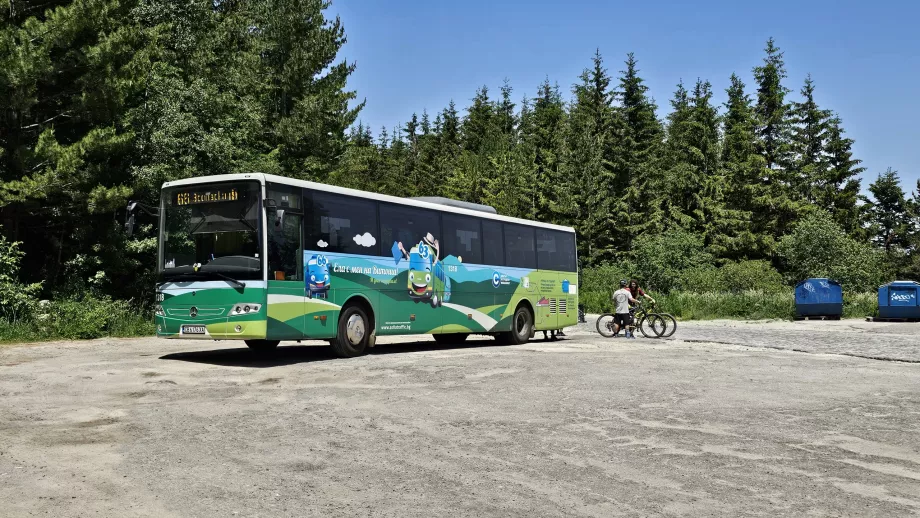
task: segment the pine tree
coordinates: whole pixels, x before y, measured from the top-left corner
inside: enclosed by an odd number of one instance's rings
[[[420,125],[421,133],[418,137],[418,145],[417,180],[418,192],[420,196],[434,196],[441,194],[443,173],[439,168],[437,163],[438,153],[438,140],[439,122],[432,126],[427,110],[423,110]]]
[[[561,224],[570,223],[572,215],[569,209],[572,200],[567,190],[568,184],[561,174],[560,162],[564,147],[563,133],[565,118],[564,104],[558,86],[551,85],[548,79],[540,85],[537,97],[533,101],[533,110],[529,112],[526,127],[528,133],[522,136],[533,149],[535,168],[535,210],[537,218],[547,221]]]
[[[458,174],[461,149],[460,121],[455,102],[451,100],[448,106],[436,117],[434,134],[436,141],[433,156],[432,175],[431,180],[436,187],[436,196],[452,196],[450,181]]]
[[[496,125],[495,108],[488,95],[488,86],[482,86],[476,93],[468,110],[462,126],[462,141],[464,150],[476,154],[488,152],[488,147],[492,145],[495,137]]]
[[[411,119],[402,130],[403,135],[406,143],[405,158],[403,166],[403,175],[407,185],[406,193],[415,196],[421,195],[423,189],[422,182],[422,173],[420,164],[419,125],[417,113],[413,113]]]
[[[511,97],[513,90],[508,80],[506,79],[501,89],[501,99],[495,109],[495,115],[496,119],[495,124],[499,131],[505,138],[508,144],[512,145],[516,144],[518,119],[515,110],[515,105]]]
[[[786,76],[783,54],[770,37],[765,48],[766,55],[763,66],[753,68],[757,86],[757,101],[755,108],[759,152],[763,158],[766,166],[763,172],[761,208],[768,210],[755,215],[759,220],[755,227],[755,232],[771,235],[774,242],[787,233],[800,215],[808,208],[801,203],[802,197],[797,187],[793,159],[791,139],[791,118],[790,107],[785,98],[789,91],[781,82]]]
[[[757,119],[757,132],[759,139],[759,151],[766,161],[767,168],[777,171],[778,178],[783,179],[782,174],[790,164],[790,107],[785,99],[790,90],[781,84],[786,75],[783,54],[775,44],[774,39],[769,38],[765,50],[764,65],[754,68],[754,76],[758,86],[755,112]]]
[[[752,101],[745,91],[745,85],[737,75],[732,74],[727,92],[728,98],[725,104],[726,112],[723,118],[723,138],[721,152],[721,176],[725,179],[723,193],[726,211],[717,223],[718,229],[710,245],[711,250],[721,259],[754,259],[766,257],[773,246],[772,236],[763,233],[769,200],[766,194],[765,173],[765,161],[758,152],[757,125]]]
[[[648,88],[638,74],[639,70],[633,53],[628,53],[625,70],[621,72],[617,94],[621,103],[621,109],[624,122],[624,129],[617,145],[618,164],[620,164],[617,184],[626,187],[625,193],[617,199],[616,217],[621,224],[619,251],[630,251],[633,237],[660,226],[661,215],[658,209],[658,196],[654,189],[662,182],[656,165],[657,155],[662,144],[663,129],[656,115],[657,106],[647,94]]]
[[[442,158],[455,158],[459,155],[461,148],[461,144],[460,121],[455,102],[451,100],[447,108],[444,109],[440,115],[441,121],[439,135],[439,153]]]
[[[254,16],[251,32],[258,35],[261,59],[260,75],[270,88],[265,110],[269,149],[277,149],[284,169],[292,175],[322,180],[344,148],[344,132],[354,123],[365,102],[349,107],[350,102],[356,99],[356,92],[345,90],[347,81],[356,68],[354,63],[336,62],[336,57],[346,39],[340,17],[330,20],[322,14],[330,5],[324,0],[256,0],[250,6]]]
[[[351,129],[345,151],[338,163],[336,169],[330,176],[329,181],[336,185],[352,188],[368,190],[375,192],[382,192],[381,153],[374,142],[370,129],[360,122],[358,126]]]
[[[857,206],[858,197],[861,187],[859,175],[865,171],[865,167],[860,167],[861,160],[855,159],[852,154],[853,140],[845,137],[840,118],[834,115],[828,122],[829,127],[825,147],[827,165],[824,171],[824,176],[816,182],[816,198],[818,205],[828,210],[833,216],[836,222],[850,234],[856,233],[859,225],[859,210]]]
[[[796,162],[791,176],[794,188],[802,198],[812,204],[816,202],[820,185],[824,181],[828,164],[825,155],[825,144],[828,134],[831,113],[818,107],[814,97],[814,83],[809,74],[801,91],[803,101],[793,103],[792,115],[794,121],[793,146]]]
[[[501,89],[501,100],[496,103],[494,123],[496,134],[489,156],[490,175],[483,199],[485,203],[493,206],[502,214],[526,218],[531,216],[535,166],[534,157],[529,148],[520,141],[521,117],[515,113],[515,105],[511,97],[513,90],[507,79]],[[527,109],[521,110],[526,115]]]
[[[662,162],[667,171],[666,180],[659,188],[667,194],[660,202],[667,219],[671,224],[692,232],[705,235],[710,242],[709,231],[722,211],[722,183],[719,166],[719,118],[717,108],[711,104],[711,83],[697,80],[691,98],[681,82],[672,101],[673,112],[668,117],[668,137]]]
[[[592,264],[612,260],[617,252],[615,238],[618,234],[615,208],[618,197],[623,195],[616,184],[616,152],[617,128],[622,129],[622,122],[614,108],[614,93],[611,88],[611,79],[603,65],[602,55],[596,51],[591,68],[584,70],[580,77],[580,82],[573,86],[573,102],[566,127],[566,147],[563,178],[571,185],[570,192],[575,204],[570,210],[574,213],[575,226],[578,233],[579,251],[583,264]]]
[[[879,174],[878,178],[868,187],[872,197],[864,198],[864,211],[868,225],[869,236],[872,241],[890,253],[894,247],[903,246],[912,232],[905,193],[901,187],[898,173],[889,167],[886,172]]]
[[[693,113],[688,92],[681,80],[670,103],[673,111],[667,116],[666,143],[661,153],[659,167],[665,172],[659,187],[665,189],[666,195],[659,201],[665,228],[675,225],[689,230],[694,227],[692,214],[693,206],[699,206],[701,193],[697,172],[691,163],[692,153],[690,141],[693,123]]]

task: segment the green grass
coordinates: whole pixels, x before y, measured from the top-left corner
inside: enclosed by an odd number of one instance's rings
[[[774,292],[747,291],[738,293],[726,292],[692,293],[688,292],[673,292],[666,294],[653,294],[657,301],[659,311],[671,313],[682,320],[739,319],[750,320],[773,319],[794,319],[795,311],[793,291],[790,287],[787,291]],[[844,318],[859,318],[877,315],[877,293],[844,294]],[[580,297],[580,302],[585,305],[587,311],[595,313],[607,312],[611,310],[610,293],[605,292],[583,292]]]

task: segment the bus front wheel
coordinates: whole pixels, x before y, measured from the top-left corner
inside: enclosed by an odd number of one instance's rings
[[[533,316],[528,308],[521,304],[515,311],[511,324],[511,331],[502,333],[497,337],[501,344],[520,345],[529,341],[533,331]]]
[[[245,340],[246,345],[251,349],[255,351],[265,351],[274,350],[279,345],[280,341],[276,340]]]
[[[358,306],[348,306],[340,314],[336,339],[332,343],[332,348],[337,356],[345,358],[355,357],[364,353],[369,343],[369,337],[372,331],[368,318],[363,309]]]

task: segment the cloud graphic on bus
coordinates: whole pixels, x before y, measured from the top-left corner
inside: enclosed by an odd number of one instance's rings
[[[329,244],[325,241],[321,239],[317,242],[317,246],[320,248],[324,248],[328,247]]]
[[[376,243],[376,238],[368,232],[356,235],[353,239],[355,242],[357,244],[364,247],[373,247]]]

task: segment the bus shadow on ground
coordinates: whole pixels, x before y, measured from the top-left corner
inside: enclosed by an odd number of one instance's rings
[[[167,354],[158,358],[162,360],[181,361],[231,367],[267,368],[306,363],[340,360],[325,343],[319,342],[314,345],[282,345],[272,351],[253,351],[247,347],[239,348],[181,352]],[[393,344],[381,344],[369,351],[369,355],[407,354],[416,352],[437,351],[486,347],[500,347],[494,339],[469,340],[452,344],[439,344],[430,339]]]

